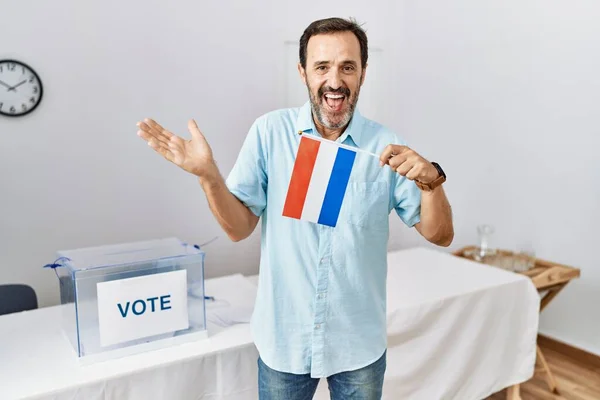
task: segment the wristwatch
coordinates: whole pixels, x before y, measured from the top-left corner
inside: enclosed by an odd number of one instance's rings
[[[432,164],[437,170],[439,175],[436,179],[429,183],[423,183],[416,180],[415,179],[415,183],[418,188],[424,191],[431,191],[446,181],[446,175],[439,164],[433,161]]]

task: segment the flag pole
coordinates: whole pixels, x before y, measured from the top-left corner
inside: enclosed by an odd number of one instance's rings
[[[374,157],[378,159],[380,158],[380,156],[374,153],[365,150],[360,148],[347,145],[327,139],[320,137],[312,135],[303,135],[305,137],[310,139],[319,141],[323,142],[332,143],[336,145],[337,146],[344,148],[348,150],[361,152]],[[299,135],[302,135],[302,131],[298,131]]]

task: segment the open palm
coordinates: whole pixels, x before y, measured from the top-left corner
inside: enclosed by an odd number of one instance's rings
[[[199,129],[195,121],[190,120],[188,124],[188,129],[191,134],[191,140],[186,140],[165,129],[158,123],[151,119],[146,119],[136,125],[139,127],[138,135],[148,142],[149,145],[166,159],[184,170],[197,176],[202,177],[211,172],[215,166],[212,151],[204,136]]]

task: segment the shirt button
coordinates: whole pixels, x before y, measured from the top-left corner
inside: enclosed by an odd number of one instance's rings
[[[320,329],[321,325],[320,324],[316,324],[315,327],[316,329]]]
[[[317,297],[319,298],[317,299],[322,299],[326,296],[322,293],[319,293]]]

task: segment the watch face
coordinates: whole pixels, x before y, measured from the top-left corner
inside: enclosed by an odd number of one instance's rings
[[[14,60],[0,60],[0,114],[7,116],[22,116],[27,114],[34,110],[39,104],[42,98],[43,90],[41,81],[35,71],[27,65],[21,62]]]

